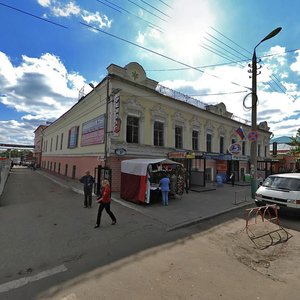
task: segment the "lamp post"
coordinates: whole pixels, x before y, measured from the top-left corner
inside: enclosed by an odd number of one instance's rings
[[[257,65],[256,48],[263,42],[269,39],[270,39],[276,35],[280,32],[282,28],[278,27],[271,32],[257,44],[254,48],[252,60],[252,105],[251,128],[252,132],[257,132],[257,77]],[[251,146],[251,195],[254,200],[255,197],[255,193],[257,189],[257,140],[256,138],[252,141]]]

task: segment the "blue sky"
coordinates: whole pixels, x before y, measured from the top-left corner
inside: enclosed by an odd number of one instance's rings
[[[251,87],[251,80],[248,72],[254,47],[269,33],[277,27],[282,27],[281,33],[263,43],[257,49],[257,55],[261,60],[261,74],[257,76],[258,86],[258,121],[267,121],[275,137],[295,135],[300,125],[299,83],[300,67],[300,24],[299,20],[300,2],[296,0],[200,0],[88,0],[34,0],[20,1],[0,0],[0,143],[14,143],[33,144],[34,131],[39,125],[56,119],[77,102],[80,89],[84,88],[85,92],[89,91],[88,82],[98,83],[106,74],[106,69],[111,63],[123,66],[134,60],[139,63],[146,69],[147,76],[168,87],[194,97],[208,104],[224,103],[228,111],[245,120],[251,120],[251,110],[243,108],[243,100]],[[246,106],[250,107],[250,96],[245,101]],[[186,66],[197,67],[198,71]]]

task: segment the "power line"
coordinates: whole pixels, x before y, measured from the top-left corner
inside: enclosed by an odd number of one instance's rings
[[[234,42],[234,41],[223,34],[211,26],[210,27],[211,29],[218,33],[226,39],[228,40],[243,50],[252,55],[251,51],[250,53],[249,51],[238,44]]]
[[[49,20],[35,15],[29,12],[19,9],[15,7],[10,6],[6,4],[0,2],[0,6],[1,5],[8,8],[19,12],[30,16],[38,19],[52,24],[63,28],[67,29],[69,28],[65,26],[55,22]]]
[[[172,9],[172,7],[163,1],[161,0],[157,0],[159,1],[168,7]]]
[[[247,62],[250,60],[248,59],[243,59],[245,60],[241,60],[227,63],[223,63],[208,65],[201,66],[195,67],[200,69],[217,67],[227,65],[233,64],[237,64],[243,62]],[[185,71],[191,69],[189,68],[170,68],[168,69],[151,69],[146,71],[151,72],[163,72],[180,71]],[[286,53],[295,52],[300,50],[300,47],[299,49],[289,50],[283,52],[260,56],[260,58],[264,58],[274,56],[278,56],[282,55]]]
[[[199,68],[194,67],[165,55],[145,47],[128,40],[115,35],[90,25],[83,22],[78,22],[82,25],[94,30],[98,31],[114,38],[122,41],[142,49],[169,60],[185,66],[191,69],[193,69],[202,73],[203,73],[205,72],[204,71],[199,69]],[[229,82],[234,85],[235,85],[246,88],[246,89],[250,89],[250,88],[237,83],[229,80],[227,80]],[[225,80],[224,78],[221,78],[215,75],[207,73],[204,74],[206,74],[210,76],[221,80]]]
[[[207,33],[209,36],[216,40],[220,43],[224,45],[230,49],[244,57],[244,58],[249,59],[248,57],[244,55],[240,52],[236,50],[227,44],[223,42],[217,38],[212,35],[208,33]],[[220,47],[222,46],[217,45],[218,44],[212,42],[211,40],[210,42]],[[228,51],[228,52],[230,51],[226,50],[224,51]],[[208,40],[210,39],[205,38]],[[223,47],[222,49],[224,49]]]
[[[150,7],[155,10],[168,17],[171,18],[171,17],[162,11],[158,9],[150,4],[143,0],[139,0]]]
[[[130,0],[127,1],[129,2],[140,8],[145,11],[154,16],[165,22],[166,22],[168,21],[158,16],[145,8]]]
[[[112,6],[108,5],[109,4],[102,2],[104,1],[96,0],[98,2],[106,6],[111,8],[116,11],[120,13],[122,13],[122,11]]]
[[[234,63],[234,61],[228,56],[224,54],[223,54],[217,50],[216,50],[213,48],[205,44],[201,44],[200,46],[205,49],[225,59],[226,59],[232,63]]]
[[[165,32],[162,30],[164,29],[159,26],[152,23],[137,15],[122,7],[118,5],[107,0],[104,0],[111,5],[112,5],[123,11],[124,11],[129,14],[143,21],[144,23],[145,21],[148,25],[149,26],[161,32]],[[105,3],[98,1],[100,0],[95,0],[103,4],[109,6],[106,4]],[[112,8],[114,7],[108,6],[111,7]]]
[[[249,92],[248,90],[244,90],[242,91],[228,92],[212,93],[206,94],[194,95],[190,95],[188,96],[195,97],[211,96],[225,95],[230,94],[236,94]]]

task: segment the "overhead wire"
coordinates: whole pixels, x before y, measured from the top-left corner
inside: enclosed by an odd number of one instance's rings
[[[165,22],[169,22],[168,21],[158,16],[145,8],[140,5],[139,5],[133,1],[131,0],[126,0],[129,2],[138,7],[144,11],[156,17]]]
[[[159,27],[161,26],[156,25],[151,22],[150,22],[143,18],[131,12],[123,7],[120,6],[108,0],[104,0],[112,6],[108,6],[112,8],[114,6],[119,9],[125,12],[130,15],[134,16],[134,17],[139,19],[148,24],[148,26],[161,32],[164,32],[163,28]],[[107,6],[109,5],[107,4],[102,1],[96,0],[97,1],[103,4]]]
[[[162,3],[166,6],[172,9],[172,7],[168,4],[161,0],[157,0]]]
[[[65,29],[67,29],[69,28],[65,26],[55,22],[49,20],[45,18],[40,17],[24,10],[20,9],[17,8],[3,3],[1,1],[0,4],[1,5],[8,8],[19,12],[35,18],[36,18],[45,22],[47,22],[53,25],[58,26]]]
[[[152,5],[147,2],[143,0],[139,0],[150,7],[155,10],[159,12],[165,16],[169,17],[170,19],[171,17],[162,11],[158,9]]]
[[[95,27],[86,23],[80,21],[79,23],[82,25],[94,30],[98,31],[114,38],[122,41],[147,51],[164,58],[166,59],[182,65],[199,72],[204,73],[212,77],[230,82],[231,84],[250,89],[250,88],[237,83],[229,80],[227,80],[216,75],[205,72],[204,71],[200,69],[185,63],[181,62],[166,55],[162,54],[158,52],[145,47],[133,42],[115,35]]]
[[[120,13],[122,13],[122,11],[104,2],[99,0],[95,0],[98,2],[116,11]]]
[[[204,71],[199,69],[198,67],[194,67],[187,64],[185,64],[177,60],[171,58],[167,56],[147,48],[139,45],[130,41],[116,36],[104,31],[85,23],[81,22],[78,22],[81,24],[94,29],[101,32],[109,35],[113,37],[143,49],[147,51],[149,51],[155,54],[180,64],[184,65],[189,69],[193,69],[201,72],[204,73]],[[11,9],[13,9],[20,12],[39,19],[50,23],[67,29],[69,28],[65,26],[48,20],[43,18],[41,18],[33,14],[17,8],[4,4],[0,2],[0,5],[2,5]],[[249,87],[246,87],[235,82],[229,81],[232,84],[244,87],[245,88],[249,89]],[[212,76],[219,79],[224,80],[224,79],[212,74],[206,73],[207,75]],[[98,0],[97,0],[98,2],[102,3],[104,3]],[[231,60],[230,59],[231,63],[235,63]],[[110,1],[105,0],[108,2]],[[225,58],[228,59],[228,57]]]

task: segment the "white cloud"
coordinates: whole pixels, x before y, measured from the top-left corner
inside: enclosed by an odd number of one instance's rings
[[[52,12],[55,16],[60,17],[68,17],[74,15],[79,15],[81,11],[80,7],[78,6],[73,2],[70,2],[65,5],[63,6],[64,5],[57,6],[52,8]]]
[[[138,32],[137,43],[141,45],[143,45],[145,40],[145,35],[140,32]]]
[[[226,105],[227,110],[243,120],[248,120],[248,124],[251,125],[251,110],[252,100],[250,90],[244,87],[251,87],[251,80],[248,76],[247,67],[244,68],[231,66],[223,66],[217,68],[211,69],[204,72],[204,74],[199,74],[192,80],[170,80],[161,82],[161,84],[175,90],[181,91],[185,94],[192,95],[206,95],[197,98],[203,102],[209,104],[214,104],[222,102]],[[300,111],[295,111],[295,101],[293,98],[279,90],[276,92],[271,92],[264,88],[267,82],[271,81],[270,77],[271,73],[269,69],[264,69],[263,74],[259,76],[258,93],[257,118],[258,122],[267,121],[271,129],[277,136],[281,135],[293,135],[299,127]],[[284,85],[288,91],[293,91],[298,97],[297,85],[292,83],[285,82]],[[250,108],[245,110],[243,103]],[[234,93],[245,90],[243,93]],[[215,94],[210,97],[209,94]],[[229,94],[221,94],[227,92]],[[235,84],[234,83],[240,84],[240,86]],[[248,93],[249,95],[245,98]]]
[[[98,27],[103,28],[105,27],[110,28],[112,23],[112,20],[109,20],[107,16],[102,16],[98,11],[94,13],[89,12],[85,10],[82,14],[81,16],[83,20],[89,24],[94,24],[100,26]]]
[[[91,12],[82,8],[78,5],[77,5],[75,1],[70,1],[66,3],[62,3],[62,1],[54,0],[38,0],[38,4],[44,7],[49,9],[51,14],[55,17],[65,18],[74,17],[78,17],[80,18],[89,24],[96,26],[100,28],[111,28],[112,21],[106,16],[97,11],[95,12]],[[43,16],[48,16],[45,12]]]
[[[299,74],[300,72],[300,50],[297,50],[296,52],[295,50],[296,60],[295,62],[291,64],[290,69],[295,72]]]
[[[51,0],[40,0],[36,1],[39,2],[37,3],[44,7],[49,7],[51,4]]]
[[[13,66],[9,59],[4,53],[0,52],[0,73],[1,93],[0,102],[8,108],[12,109],[19,113],[24,114],[21,122],[13,120],[1,122],[0,136],[7,141],[12,137],[7,136],[7,131],[11,135],[14,130],[18,132],[14,137],[15,141],[19,139],[23,141],[26,136],[32,142],[33,132],[37,126],[44,122],[54,120],[75,104],[78,98],[79,91],[85,84],[85,79],[78,73],[68,71],[58,57],[51,54],[47,53],[38,58],[35,58],[23,55],[21,63],[17,66]]]

